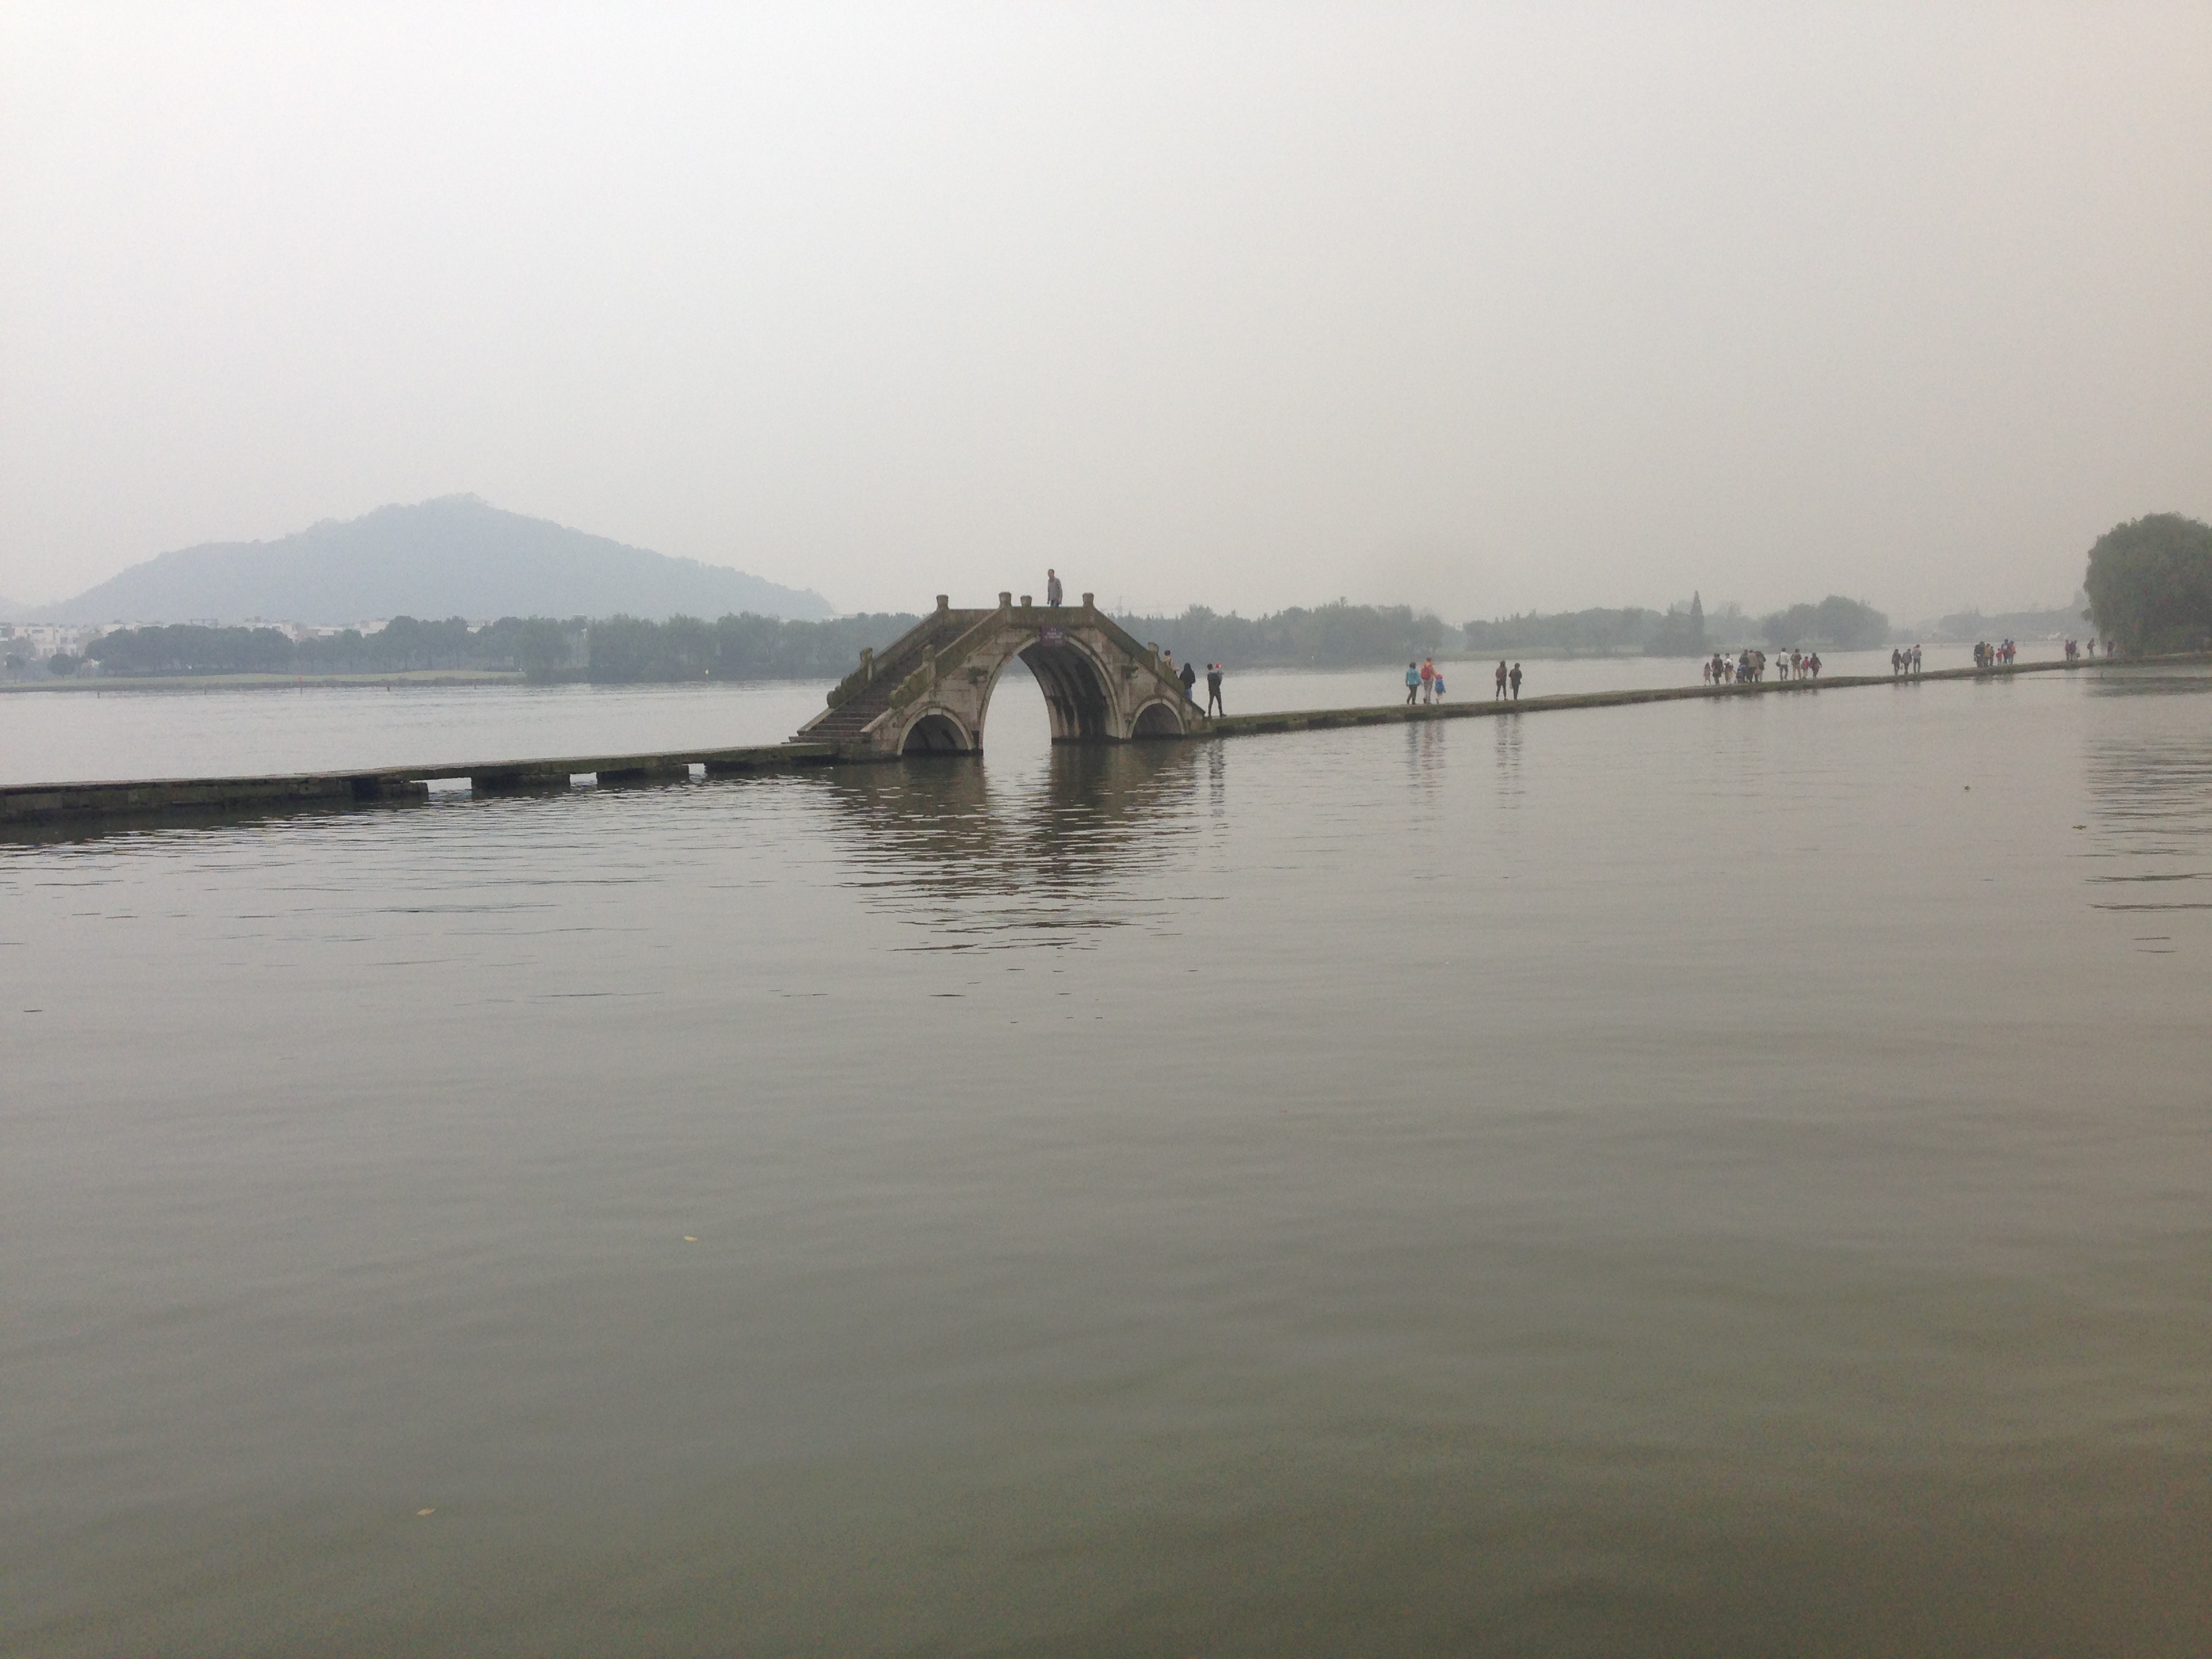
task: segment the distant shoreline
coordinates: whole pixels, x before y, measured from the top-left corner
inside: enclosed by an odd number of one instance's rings
[[[301,690],[312,688],[377,688],[402,685],[518,685],[526,683],[520,671],[426,670],[380,673],[300,675],[293,674],[234,674],[140,676],[48,677],[47,681],[0,682],[0,694],[25,694],[56,692],[161,691],[225,690]]]

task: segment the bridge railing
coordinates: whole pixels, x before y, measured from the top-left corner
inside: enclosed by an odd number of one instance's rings
[[[1180,681],[1167,673],[1161,668],[1157,653],[1117,623],[1101,609],[1096,611],[1098,625],[1104,633],[1132,657],[1152,666],[1157,678],[1172,688],[1177,697],[1186,705],[1194,708],[1194,703]]]
[[[861,664],[831,688],[825,700],[830,709],[836,709],[848,701],[873,680],[876,671],[873,651],[863,649]]]
[[[899,665],[908,658],[919,658],[926,652],[931,641],[941,634],[945,625],[943,613],[933,613],[879,653],[863,652],[862,663],[830,690],[826,702],[831,710],[841,707],[876,681],[897,674],[902,681],[911,670],[898,673]]]

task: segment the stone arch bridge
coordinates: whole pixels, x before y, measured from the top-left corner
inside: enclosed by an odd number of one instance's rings
[[[909,753],[981,753],[990,698],[1003,670],[1017,656],[1030,668],[1044,694],[1054,743],[1105,743],[1185,735],[1204,728],[1206,720],[1165,667],[1156,645],[1141,643],[1099,611],[1089,592],[1077,606],[1037,606],[1003,592],[995,610],[953,609],[941,594],[933,613],[880,653],[863,652],[861,665],[831,691],[828,708],[800,730],[794,742],[833,744],[843,758],[887,758]]]

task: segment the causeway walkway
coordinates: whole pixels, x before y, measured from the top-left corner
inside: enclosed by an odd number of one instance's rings
[[[1211,718],[1197,736],[1219,737],[1445,720],[1498,717],[1554,710],[1615,707],[1654,702],[1814,694],[1827,690],[1880,686],[1905,687],[1938,681],[2004,679],[2012,676],[2181,661],[2212,661],[2212,653],[2203,656],[2142,658],[2119,662],[2100,659],[2037,661],[1995,669],[1963,668],[1929,671],[1917,675],[1826,676],[1817,678],[1624,689],[1509,699],[1469,699],[1438,704],[1395,704],[1367,708],[1291,713],[1265,713]]]
[[[584,776],[604,787],[674,783],[692,778],[737,776],[816,767],[882,763],[884,755],[831,742],[793,742],[735,748],[696,748],[634,754],[558,757],[255,776],[60,782],[0,787],[0,830],[159,816],[232,816],[356,807],[424,799],[431,782],[466,779],[478,795],[563,792]],[[1452,720],[1516,718],[1540,713],[1697,700],[1809,695],[1883,686],[1903,689],[1942,681],[2000,680],[2035,673],[2094,672],[2146,665],[2212,663],[2212,653],[2136,659],[2036,662],[2004,668],[1935,670],[1911,677],[1863,676],[1718,685],[1692,684],[1492,700],[1188,718],[1188,731],[1154,740],[1174,742]]]

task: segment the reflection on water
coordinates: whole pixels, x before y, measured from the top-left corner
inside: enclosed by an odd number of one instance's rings
[[[1426,793],[1433,793],[1443,781],[1443,775],[1452,740],[1441,723],[1425,722],[1403,727],[1411,775]]]
[[[1505,719],[1495,722],[1493,744],[1501,799],[1509,800],[1521,794],[1520,767],[1522,724],[1519,720]]]
[[[2096,688],[2098,700],[2157,701],[2161,714],[2171,710],[2179,719],[2161,720],[2154,732],[2124,734],[2100,731],[2085,747],[2090,815],[2097,832],[2094,856],[2105,868],[2087,879],[2102,895],[2092,902],[2100,910],[2142,915],[2147,925],[2132,937],[2139,951],[2157,956],[2174,953],[2174,937],[2151,921],[2161,913],[2212,910],[2212,735],[2197,714],[2212,678],[2192,672],[2171,672],[2118,679]]]
[[[1178,834],[1193,824],[1193,787],[1208,752],[1187,744],[1140,744],[1110,747],[1057,746],[1030,768],[995,771],[981,757],[951,756],[824,773],[814,780],[833,808],[830,830],[848,869],[842,884],[926,934],[908,949],[961,950],[1033,944],[1077,945],[1096,930],[1124,926],[1151,912],[1139,886],[1179,860]],[[1212,755],[1214,788],[1221,786],[1218,747]]]

